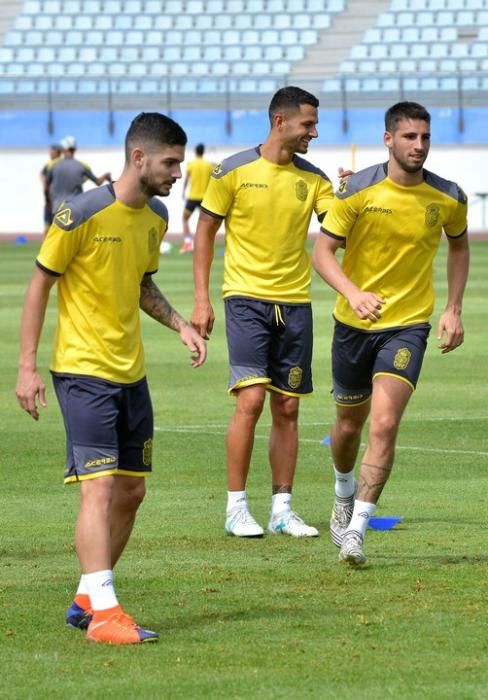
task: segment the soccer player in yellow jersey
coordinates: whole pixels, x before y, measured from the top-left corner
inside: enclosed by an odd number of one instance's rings
[[[287,87],[278,91],[271,100],[269,111],[271,131],[261,146],[239,153],[223,161],[214,171],[204,198],[196,233],[194,259],[195,302],[191,320],[204,338],[212,332],[214,315],[209,296],[209,280],[215,236],[221,223],[225,219],[226,241],[223,290],[230,364],[229,391],[236,396],[236,407],[227,432],[228,501],[225,529],[229,534],[241,537],[261,537],[265,532],[251,515],[247,505],[246,484],[253,447],[255,428],[264,406],[266,390],[270,392],[272,425],[269,443],[269,457],[272,474],[272,506],[268,529],[270,533],[303,537],[318,536],[316,528],[307,525],[291,508],[291,492],[297,459],[299,398],[312,392],[312,315],[310,301],[311,268],[306,243],[312,212],[322,221],[333,195],[330,181],[323,172],[298,155],[307,153],[310,141],[317,137],[318,99],[298,87]]]
[[[186,171],[186,175],[183,187],[183,196],[184,198],[188,183],[190,183],[190,190],[186,201],[182,219],[184,242],[179,252],[183,253],[193,252],[193,241],[191,232],[189,226],[189,221],[195,209],[200,207],[205,194],[214,165],[208,161],[203,157],[205,150],[204,144],[200,143],[195,147],[195,159],[188,163]]]
[[[434,305],[432,265],[443,230],[448,240],[447,303],[438,323],[437,336],[442,353],[448,353],[462,344],[464,332],[461,317],[462,303],[469,265],[466,196],[456,183],[444,179],[423,168],[430,146],[430,115],[424,107],[412,102],[400,102],[386,111],[384,141],[389,153],[388,162],[370,167],[352,176],[340,186],[313,252],[313,265],[322,278],[338,292],[334,314],[335,326],[332,350],[332,368],[336,418],[331,435],[331,446],[336,477],[334,506],[330,526],[332,540],[340,549],[339,559],[355,566],[365,564],[363,542],[368,522],[391,472],[399,423],[418,379],[430,329],[429,319]],[[356,485],[353,472],[360,445],[362,429],[370,415],[369,443],[361,461],[359,481]],[[346,247],[342,265],[335,258],[338,247]]]
[[[45,204],[44,205],[44,233],[46,233],[52,223],[53,215],[54,214],[47,179],[48,172],[52,167],[55,161],[56,161],[61,157],[62,149],[60,145],[56,144],[51,144],[49,151],[49,160],[43,167],[40,173],[40,177],[43,190]]]
[[[205,340],[177,313],[151,279],[159,265],[159,247],[168,225],[167,209],[157,196],[167,196],[180,175],[187,135],[177,123],[160,113],[142,113],[133,120],[125,139],[125,167],[118,182],[89,191],[65,202],[57,213],[40,250],[24,304],[17,395],[19,403],[35,420],[39,419],[37,401],[46,406],[45,384],[37,369],[36,356],[50,291],[58,281],[58,319],[51,370],[67,433],[66,483],[80,482],[80,507],[74,540],[82,574],[77,594],[65,618],[68,625],[87,630],[87,640],[116,644],[158,641],[158,634],[138,626],[120,607],[113,585],[112,571],[130,536],[138,508],[145,495],[145,477],[151,470],[153,415],[146,379],[138,308],[177,333],[193,355],[191,363],[196,368],[206,360]]]

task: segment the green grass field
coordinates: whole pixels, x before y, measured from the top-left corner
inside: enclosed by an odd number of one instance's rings
[[[64,433],[52,388],[38,425],[18,408],[14,394],[20,309],[37,247],[0,244],[0,383],[1,439],[0,620],[1,698],[81,698],[255,699],[398,700],[479,700],[488,698],[487,582],[488,578],[487,475],[488,470],[486,316],[488,292],[488,243],[472,244],[472,272],[465,305],[466,345],[443,357],[436,348],[434,328],[419,387],[408,409],[399,435],[396,465],[376,514],[405,516],[402,524],[389,532],[369,532],[365,543],[370,566],[358,572],[340,565],[327,532],[333,486],[328,449],[319,443],[329,432],[335,408],[330,397],[329,356],[333,294],[315,278],[315,395],[302,401],[299,463],[293,500],[297,511],[321,530],[321,537],[308,542],[276,537],[242,541],[223,535],[225,500],[224,434],[234,403],[226,394],[227,364],[219,290],[223,258],[216,255],[213,279],[217,321],[206,366],[193,371],[178,337],[147,318],[143,320],[148,372],[154,402],[156,427],[154,470],[133,537],[115,575],[120,602],[143,624],[161,633],[160,645],[120,648],[89,645],[80,632],[64,627],[64,616],[79,575],[72,542],[78,495],[76,486],[63,487]],[[192,302],[191,259],[176,253],[162,258],[157,282],[178,310],[189,316]],[[259,423],[249,487],[254,516],[266,526],[270,501],[270,480],[266,454],[269,419],[267,412]],[[38,360],[46,379],[56,309],[51,303]],[[435,265],[439,309],[445,298],[445,244]]]

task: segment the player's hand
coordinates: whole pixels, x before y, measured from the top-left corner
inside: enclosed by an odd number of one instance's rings
[[[46,387],[40,375],[35,371],[20,370],[19,372],[16,390],[17,399],[20,405],[25,411],[31,415],[34,420],[39,420],[39,414],[36,399],[38,398],[40,406],[47,407],[46,394]]]
[[[207,348],[205,339],[201,336],[195,328],[190,325],[186,324],[180,329],[180,337],[182,341],[189,349],[192,354],[191,363],[191,367],[199,367],[205,362],[207,355]]]
[[[195,328],[202,338],[208,340],[213,329],[215,318],[214,312],[212,306],[208,301],[204,303],[195,303],[190,322],[194,329]]]
[[[339,180],[339,184],[342,184],[349,177],[354,174],[354,171],[350,170],[351,169],[346,170],[339,166],[338,171]]]
[[[439,320],[437,332],[438,348],[445,354],[459,347],[464,341],[464,330],[460,314],[453,311],[445,310]]]
[[[375,321],[381,318],[381,308],[385,302],[384,298],[374,293],[357,290],[358,291],[353,293],[346,299],[354,312],[360,319],[365,320]]]

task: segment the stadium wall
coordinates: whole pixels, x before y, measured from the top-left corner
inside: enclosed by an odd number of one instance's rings
[[[47,159],[47,145],[42,148],[0,149],[0,180],[2,184],[2,202],[0,218],[0,237],[42,234],[43,198],[39,176],[40,171]],[[483,201],[477,195],[487,192],[485,169],[488,156],[488,146],[446,146],[434,144],[427,162],[427,168],[446,178],[457,181],[467,193],[470,200],[470,231],[478,232],[487,230]],[[348,145],[326,147],[313,143],[308,156],[309,160],[324,170],[332,180],[335,188],[338,182],[337,171],[339,166],[359,170],[372,164],[386,160],[386,151],[382,145],[352,147]],[[116,180],[123,168],[124,158],[122,147],[89,148],[80,146],[77,157],[90,165],[96,175],[109,170]],[[170,217],[169,238],[174,238],[180,234],[183,205],[182,179],[174,185],[171,195],[164,200],[169,210]],[[215,147],[208,145],[206,156],[215,163],[249,145]],[[266,134],[267,127],[255,131],[254,144],[260,143]],[[194,138],[190,143],[187,153],[188,160],[193,157]],[[318,222],[313,218],[310,232],[318,231]],[[197,139],[210,143],[201,131]],[[381,127],[377,132],[377,140],[381,142]],[[196,214],[191,222],[194,229]],[[92,183],[87,183],[86,188],[92,187]]]
[[[67,134],[74,134],[83,147],[104,147],[121,145],[130,122],[137,111],[82,111],[78,110],[42,111],[10,111],[4,108],[0,114],[0,148],[10,147],[29,148],[42,147],[51,142],[58,141]],[[254,143],[258,134],[265,134],[268,124],[266,110],[188,110],[174,110],[169,114],[183,125],[188,134],[190,142],[200,141],[228,146],[237,146]],[[322,98],[318,144],[334,146],[342,144],[375,145],[378,141],[378,133],[382,128],[384,108],[352,109],[327,109],[326,98]],[[433,131],[436,142],[444,145],[459,144],[488,144],[488,131],[486,127],[488,116],[488,107],[450,108],[436,108],[430,109],[433,120]],[[157,110],[162,108],[154,99],[147,109]]]

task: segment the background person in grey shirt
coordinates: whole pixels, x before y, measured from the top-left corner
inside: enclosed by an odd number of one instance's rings
[[[61,146],[63,150],[63,158],[54,161],[48,169],[46,175],[46,181],[49,188],[49,193],[53,212],[57,211],[63,202],[83,192],[83,184],[87,179],[92,181],[97,185],[101,185],[104,181],[111,182],[111,174],[108,172],[99,177],[94,174],[88,165],[74,158],[76,147],[76,142],[75,138],[71,136],[67,136],[61,142]]]

